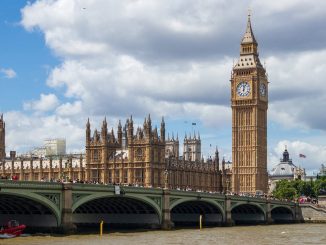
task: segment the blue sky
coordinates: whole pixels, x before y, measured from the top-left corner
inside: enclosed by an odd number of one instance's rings
[[[231,120],[229,79],[233,61],[238,58],[240,41],[245,30],[248,6],[252,9],[253,30],[258,41],[261,61],[266,63],[269,80],[268,149],[269,155],[268,164],[270,168],[277,163],[286,144],[295,164],[303,166],[310,172],[317,170],[326,159],[325,122],[326,116],[322,113],[326,100],[324,84],[326,67],[326,32],[324,26],[326,19],[325,1],[307,1],[291,0],[286,3],[254,0],[242,1],[183,0],[175,1],[113,1],[99,0],[95,2],[85,0],[57,1],[19,1],[1,0],[0,5],[0,110],[4,113],[7,126],[6,151],[13,149],[22,153],[42,144],[43,139],[50,137],[66,137],[69,151],[80,151],[84,149],[84,128],[86,120],[89,116],[93,127],[100,128],[100,122],[106,115],[111,126],[116,126],[119,118],[123,121],[132,113],[137,123],[142,124],[144,118],[149,112],[158,127],[162,115],[166,119],[167,133],[178,133],[182,143],[185,132],[200,131],[204,157],[209,156],[216,145],[227,160],[231,160]],[[308,156],[303,160],[298,157],[300,152]]]
[[[0,28],[1,43],[0,48],[0,60],[1,68],[8,68],[13,67],[17,75],[13,78],[8,80],[3,73],[1,75],[0,80],[2,84],[7,89],[1,89],[0,103],[2,112],[3,111],[22,109],[22,101],[29,100],[39,96],[40,92],[48,92],[49,90],[44,81],[45,81],[49,71],[46,67],[49,66],[53,66],[58,63],[58,60],[52,55],[50,50],[45,45],[42,33],[32,32],[34,33],[27,32],[19,23],[21,19],[20,9],[26,5],[26,1],[17,1],[3,0],[1,2],[1,6],[0,19],[1,17]]]

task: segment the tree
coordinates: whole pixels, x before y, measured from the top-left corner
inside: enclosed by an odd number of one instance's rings
[[[326,176],[323,176],[314,181],[305,181],[297,179],[295,180],[281,180],[277,182],[275,190],[273,191],[273,195],[278,198],[283,199],[294,199],[299,197],[302,195],[318,198],[318,195],[322,194],[326,195]]]
[[[273,193],[273,194],[276,198],[283,199],[289,199],[293,200],[296,196],[297,198],[297,190],[293,186],[294,183],[289,182],[291,181],[286,180],[282,180],[278,182],[277,181],[276,188]]]

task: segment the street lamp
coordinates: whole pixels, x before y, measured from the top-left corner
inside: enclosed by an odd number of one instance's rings
[[[169,175],[167,168],[164,172],[164,178],[165,176],[164,181],[164,188],[165,190],[169,189],[168,179],[168,175]]]
[[[227,195],[229,192],[229,187],[230,181],[228,177],[227,178],[226,182],[227,186]]]

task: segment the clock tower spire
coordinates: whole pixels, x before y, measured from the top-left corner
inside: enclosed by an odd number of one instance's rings
[[[242,39],[240,47],[240,56],[238,61],[233,68],[231,79],[231,96],[232,118],[232,160],[233,164],[232,169],[233,173],[232,178],[232,191],[237,193],[241,192],[252,193],[259,191],[267,192],[267,126],[268,90],[268,81],[266,72],[259,59],[258,48],[258,44],[253,33],[250,14],[248,14],[246,31]]]

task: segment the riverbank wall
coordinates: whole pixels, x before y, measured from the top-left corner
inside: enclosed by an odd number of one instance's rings
[[[302,215],[302,221],[306,223],[326,223],[326,207],[318,207],[314,205],[308,204],[300,204],[300,208]]]

